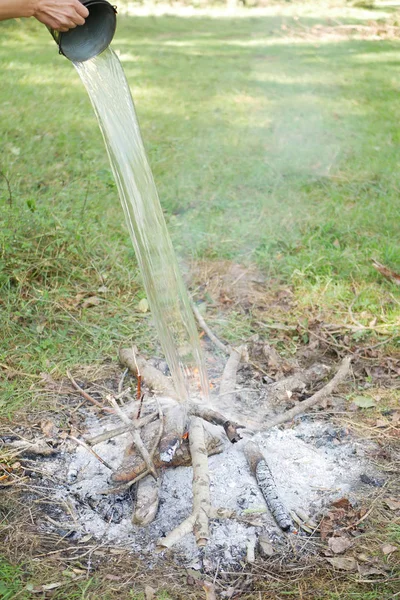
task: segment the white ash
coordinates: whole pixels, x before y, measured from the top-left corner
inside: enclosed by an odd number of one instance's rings
[[[162,475],[159,510],[156,519],[150,526],[141,528],[131,523],[134,492],[119,496],[101,494],[110,487],[110,471],[83,447],[78,446],[73,452],[46,462],[49,473],[59,484],[58,499],[68,500],[73,507],[78,525],[77,538],[88,534],[105,544],[121,545],[148,557],[150,563],[157,558],[154,552],[157,539],[169,532],[191,513],[192,501],[192,468],[165,469]],[[303,421],[293,429],[275,430],[253,437],[264,454],[273,475],[282,501],[289,510],[301,509],[312,516],[316,515],[334,499],[344,496],[354,499],[360,483],[360,475],[369,469],[362,446],[345,432],[320,421]],[[233,445],[227,442],[223,453],[209,458],[212,506],[233,509],[238,513],[249,516],[261,511],[262,527],[256,527],[231,520],[212,521],[211,539],[203,555],[205,559],[222,566],[233,564],[245,559],[247,542],[255,535],[268,535],[271,540],[279,541],[285,538],[267,511],[265,502],[249,469],[242,450],[246,440]],[[129,443],[129,433],[95,446],[95,451],[115,469],[120,464],[125,446]],[[173,548],[175,558],[187,566],[200,568],[200,556],[193,535],[189,534]],[[88,422],[88,434],[94,436],[104,431],[106,423],[92,417]],[[108,420],[107,428],[115,428],[115,421]]]

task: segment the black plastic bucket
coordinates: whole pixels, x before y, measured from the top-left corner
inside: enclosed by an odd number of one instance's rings
[[[85,5],[89,12],[84,25],[78,26],[66,32],[61,32],[50,29],[52,35],[59,47],[59,51],[70,60],[74,62],[84,62],[104,51],[110,44],[114,36],[116,28],[116,8],[105,0],[81,0],[82,4]]]

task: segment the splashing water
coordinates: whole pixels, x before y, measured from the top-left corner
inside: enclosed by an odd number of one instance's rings
[[[191,392],[199,392],[199,385],[204,398],[208,397],[208,380],[190,302],[182,280],[143,143],[129,87],[120,60],[110,48],[100,55],[83,63],[74,63],[92,102],[103,136],[142,276],[149,304],[155,323],[160,341],[178,393],[185,400]]]

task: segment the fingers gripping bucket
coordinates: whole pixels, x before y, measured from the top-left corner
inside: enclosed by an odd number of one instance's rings
[[[81,0],[82,4],[88,9],[89,13],[84,25],[79,26],[66,32],[61,32],[50,29],[52,35],[59,47],[59,51],[70,60],[74,62],[84,62],[104,51],[110,44],[114,36],[116,28],[116,8],[105,0]]]

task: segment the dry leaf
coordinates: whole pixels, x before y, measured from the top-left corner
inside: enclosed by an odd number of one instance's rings
[[[400,510],[400,501],[396,499],[392,498],[388,498],[384,500],[385,504],[387,505],[390,510]]]
[[[388,555],[398,550],[398,547],[390,544],[384,544],[381,548],[382,551],[384,555]]]
[[[95,296],[92,296],[83,301],[82,306],[83,309],[89,308],[90,307],[97,306],[101,303],[101,299]]]
[[[148,312],[149,308],[148,300],[145,298],[144,298],[138,303],[137,307],[140,312],[144,313]]]
[[[334,557],[325,559],[336,569],[340,570],[353,571],[357,571],[358,564],[354,557]]]
[[[396,411],[392,416],[392,422],[396,424],[396,423],[400,423],[400,411]]]
[[[269,557],[273,556],[274,552],[274,549],[272,544],[268,538],[268,537],[263,535],[259,537],[259,550],[261,555],[265,557]]]
[[[52,439],[58,436],[58,429],[54,422],[51,420],[44,420],[40,422],[40,427],[43,434],[46,438],[50,438]]]
[[[41,594],[47,591],[51,591],[60,587],[65,586],[66,582],[64,581],[60,581],[62,582],[58,582],[47,584],[46,584],[36,587],[36,588],[32,586],[32,588],[29,584],[26,586],[26,590],[30,592],[32,594]]]
[[[361,553],[357,555],[357,559],[360,561],[365,562],[369,562],[371,559],[372,558],[364,553]]]
[[[329,548],[331,549],[334,554],[341,554],[345,552],[351,545],[351,541],[347,538],[343,536],[339,537],[333,537],[329,539],[328,544]]]
[[[48,373],[42,372],[41,374],[40,372],[41,381],[45,384],[48,389],[53,390],[59,390],[60,388],[60,383],[57,383]]]
[[[77,307],[81,302],[85,296],[86,294],[85,292],[81,292],[77,294],[71,303],[74,307]]]
[[[229,588],[225,591],[221,593],[221,597],[223,598],[232,599],[235,594],[237,590],[233,587],[227,587]]]
[[[353,507],[352,506],[350,502],[347,498],[343,497],[333,502],[332,503],[333,506],[337,508],[342,508],[346,510],[347,510]]]
[[[386,421],[382,419],[378,419],[375,424],[375,426],[379,428],[383,428],[387,426],[388,425],[387,421]]]
[[[216,593],[214,584],[209,582],[204,581],[203,586],[206,596],[206,600],[216,600]]]
[[[154,600],[155,598],[155,590],[150,586],[146,585],[144,591],[145,596],[145,600]]]
[[[364,396],[356,396],[353,400],[353,404],[360,408],[371,408],[377,405],[375,402],[372,398]]]
[[[377,575],[385,575],[385,574],[384,570],[380,569],[377,567],[371,564],[364,564],[362,565],[358,565],[358,570],[361,576],[366,577],[364,576]]]

